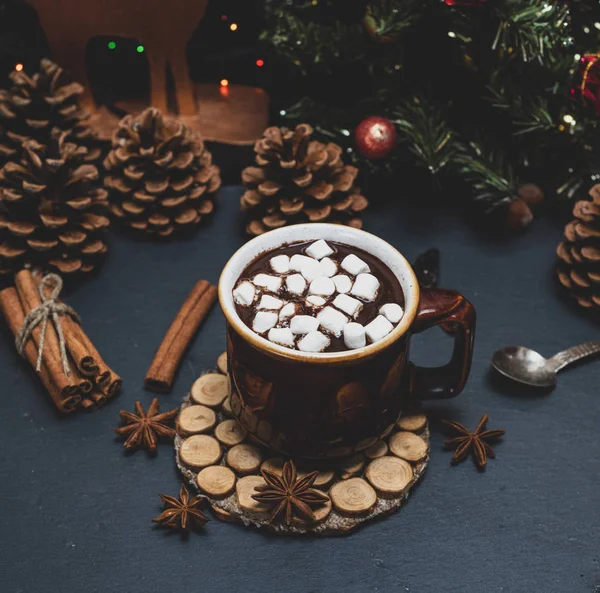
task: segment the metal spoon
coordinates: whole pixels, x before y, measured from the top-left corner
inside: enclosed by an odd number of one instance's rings
[[[496,370],[506,377],[530,386],[539,387],[554,387],[557,380],[556,373],[571,364],[581,359],[600,352],[600,341],[596,340],[573,347],[558,353],[548,360],[535,351],[521,346],[511,346],[502,348],[494,353],[492,360],[492,364]]]

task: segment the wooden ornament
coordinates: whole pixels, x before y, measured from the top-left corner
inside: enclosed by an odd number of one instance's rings
[[[421,437],[410,432],[398,432],[390,437],[389,444],[390,451],[397,456],[408,461],[416,462],[426,457],[428,450],[428,445]]]
[[[265,480],[260,476],[253,475],[251,476],[246,476],[239,479],[236,484],[236,495],[238,504],[242,510],[253,513],[268,513],[270,509],[268,505],[256,501],[251,497],[255,494],[259,494],[257,488],[265,487],[266,483]]]
[[[219,407],[229,394],[229,382],[227,377],[221,374],[215,373],[207,373],[196,380],[191,389],[191,394],[192,400],[196,403],[211,407]]]
[[[194,435],[184,440],[180,448],[180,455],[183,463],[195,468],[203,468],[210,465],[213,465],[218,462],[221,456],[221,448],[219,442],[213,437],[205,435]]]
[[[217,465],[206,467],[199,472],[197,478],[197,483],[200,489],[207,494],[215,498],[222,498],[227,496],[233,491],[236,481],[236,477],[232,470],[225,466]]]
[[[261,461],[261,457],[260,452],[256,446],[248,444],[238,444],[231,448],[227,454],[226,460],[227,464],[237,472],[241,474],[248,474],[255,471],[260,467]]]
[[[179,434],[186,435],[200,434],[206,432],[215,426],[217,418],[215,412],[211,409],[205,406],[199,405],[192,405],[180,411],[177,421],[177,429]]]
[[[224,445],[232,447],[242,442],[247,437],[247,432],[236,419],[230,419],[224,421],[217,425],[214,432],[215,437]]]
[[[422,431],[425,427],[427,423],[427,419],[425,414],[419,413],[405,415],[401,416],[397,423],[398,428],[404,431],[418,432]]]
[[[227,352],[224,352],[218,357],[217,362],[217,369],[222,373],[226,375],[227,375]]]
[[[366,470],[365,475],[370,484],[382,495],[397,495],[403,492],[411,483],[413,479],[413,471],[411,465],[406,461],[397,457],[389,456],[384,456],[372,461],[368,466]]]
[[[373,508],[377,501],[377,495],[374,489],[363,478],[351,478],[347,480],[338,482],[330,489],[329,494],[334,507],[342,514],[349,515],[360,515],[368,512]]]
[[[388,450],[388,446],[386,442],[382,440],[379,440],[364,451],[365,456],[369,459],[375,459],[383,456],[387,454]]]
[[[342,461],[339,466],[340,472],[340,477],[345,480],[357,474],[361,471],[365,464],[365,459],[362,453],[359,453],[347,458]]]

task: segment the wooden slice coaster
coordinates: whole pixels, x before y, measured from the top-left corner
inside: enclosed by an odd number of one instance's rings
[[[410,432],[398,432],[390,437],[389,442],[390,451],[395,455],[408,461],[416,462],[426,457],[428,450],[428,445],[423,438]]]
[[[340,471],[340,477],[344,480],[354,476],[358,474],[363,468],[365,464],[365,458],[362,453],[358,453],[342,460],[339,465]]]
[[[411,483],[413,479],[413,470],[411,465],[406,461],[397,457],[391,456],[383,456],[372,461],[368,466],[365,473],[367,479],[377,492],[383,495],[397,495],[402,493]]]
[[[197,483],[200,489],[208,495],[217,498],[222,498],[227,496],[233,491],[236,481],[236,477],[233,471],[225,466],[215,465],[206,467],[199,472],[197,478]]]
[[[425,427],[427,423],[427,419],[425,414],[419,413],[415,413],[404,416],[403,414],[400,418],[397,423],[398,428],[404,431],[418,432],[422,431]]]
[[[259,450],[256,446],[249,444],[237,444],[228,451],[226,459],[227,464],[237,472],[241,474],[248,474],[256,471],[260,467],[261,461],[261,455]]]
[[[246,438],[247,432],[236,419],[230,419],[224,421],[217,425],[214,432],[215,436],[223,445],[232,446],[239,444]]]
[[[191,405],[181,411],[177,419],[177,429],[180,434],[187,435],[197,434],[206,432],[215,426],[217,419],[215,412],[211,409],[205,406],[199,405]]]
[[[227,364],[228,361],[227,356],[227,352],[224,352],[218,357],[217,362],[217,369],[222,373],[226,375],[227,375],[228,371]]]
[[[266,460],[261,464],[260,470],[266,470],[281,475],[285,461],[284,458],[274,457]]]
[[[198,378],[191,388],[191,395],[192,399],[195,403],[207,406],[212,408],[219,407],[229,394],[229,382],[227,376],[216,373],[208,373]]]
[[[382,440],[379,440],[364,451],[365,456],[369,459],[375,459],[383,456],[387,454],[388,450],[388,446],[386,442]]]
[[[221,410],[223,414],[229,417],[233,416],[231,405],[231,396],[228,396],[224,401]]]
[[[215,504],[209,504],[211,510],[215,517],[222,521],[232,523],[238,523],[242,520],[240,518],[228,511],[220,507]]]
[[[195,435],[185,439],[181,445],[180,450],[180,455],[183,463],[195,468],[202,468],[217,463],[221,456],[221,448],[218,441],[213,437],[205,435]]]
[[[363,478],[350,478],[350,479],[338,482],[332,486],[329,492],[330,497],[335,508],[341,513],[347,515],[358,515],[368,513],[375,505],[377,501],[377,495],[374,489]]]
[[[329,516],[332,510],[332,504],[331,499],[324,504],[319,506],[312,509],[315,517],[315,521],[311,525],[313,525],[321,523],[326,520]],[[311,524],[304,520],[294,515],[293,520],[294,524],[300,527],[310,527]]]
[[[270,506],[257,502],[251,496],[258,493],[257,488],[265,486],[266,484],[265,480],[260,476],[251,475],[253,476],[246,476],[239,479],[236,484],[236,494],[237,502],[242,510],[252,513],[265,513],[269,512]]]

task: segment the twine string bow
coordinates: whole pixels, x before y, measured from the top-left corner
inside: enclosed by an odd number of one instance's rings
[[[80,324],[80,318],[72,307],[57,301],[64,285],[62,278],[56,274],[48,274],[42,278],[38,288],[42,303],[37,308],[33,309],[27,314],[15,340],[17,350],[23,357],[25,347],[32,334],[33,330],[41,323],[42,324],[36,371],[40,372],[43,356],[48,321],[51,320],[58,336],[60,357],[65,375],[69,377],[71,373],[68,360],[64,335],[60,316],[68,315]],[[47,287],[50,291],[49,296],[44,292]]]

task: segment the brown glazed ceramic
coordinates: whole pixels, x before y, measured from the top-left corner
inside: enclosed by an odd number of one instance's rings
[[[356,229],[327,224],[307,224],[281,228],[254,238],[234,254],[224,269],[219,282],[219,298],[227,323],[227,347],[232,391],[231,406],[234,414],[254,440],[282,454],[308,458],[328,458],[342,456],[366,448],[390,431],[404,408],[414,399],[454,397],[461,392],[468,377],[472,358],[475,324],[475,309],[464,297],[450,290],[420,290],[413,270],[402,255],[382,239]],[[364,249],[380,259],[392,270],[400,282],[405,298],[404,317],[392,332],[375,344],[347,352],[305,353],[274,344],[254,333],[238,318],[232,298],[232,289],[244,268],[260,254],[286,243],[319,239],[333,240]],[[454,350],[450,362],[442,367],[428,369],[414,366],[408,359],[411,334],[443,323],[453,323],[456,327]]]

